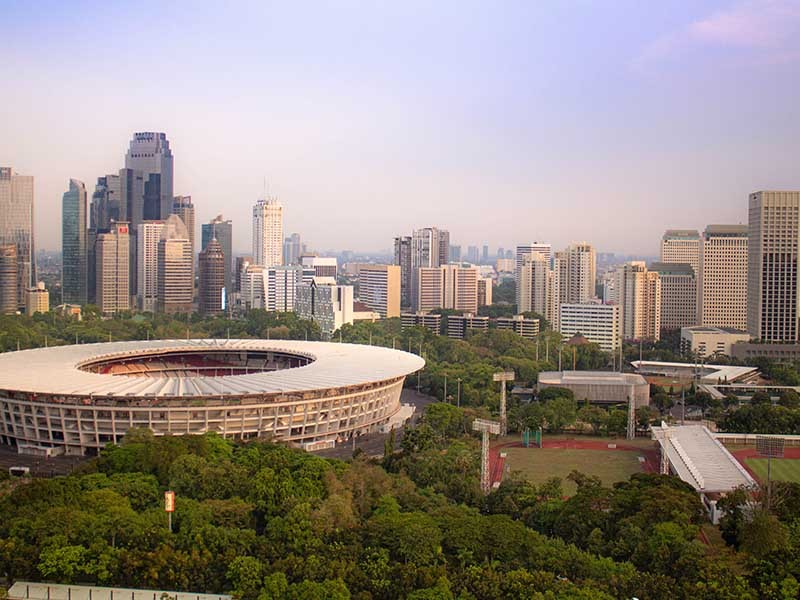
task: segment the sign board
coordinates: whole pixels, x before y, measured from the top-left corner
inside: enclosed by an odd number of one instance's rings
[[[166,491],[164,495],[165,499],[165,511],[170,513],[175,511],[175,491]]]

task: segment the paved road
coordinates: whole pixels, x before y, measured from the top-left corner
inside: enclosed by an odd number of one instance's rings
[[[5,470],[12,466],[22,466],[30,468],[32,475],[42,477],[49,477],[69,474],[77,465],[89,459],[88,457],[74,456],[61,456],[46,458],[37,456],[23,455],[18,454],[15,447],[0,444],[0,469]]]
[[[382,456],[384,451],[384,443],[390,434],[372,433],[361,436],[356,439],[355,447],[362,449],[368,456]],[[401,402],[414,405],[416,409],[411,419],[412,424],[415,424],[427,405],[437,400],[433,397],[422,394],[417,394],[416,390],[404,389],[401,395]],[[339,444],[334,448],[317,451],[313,454],[326,458],[347,459],[351,458],[354,450],[352,441],[347,441]],[[395,447],[399,448],[402,437],[403,430],[396,432],[396,442]]]

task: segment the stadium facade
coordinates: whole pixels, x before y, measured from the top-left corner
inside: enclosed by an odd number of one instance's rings
[[[157,435],[177,435],[216,432],[225,437],[244,440],[264,437],[291,442],[312,449],[383,427],[401,410],[400,395],[406,376],[424,367],[424,359],[403,351],[363,345],[275,340],[226,340],[196,339],[143,341],[77,345],[12,352],[0,355],[0,441],[34,453],[94,454],[107,443],[118,443],[129,428],[148,427]]]

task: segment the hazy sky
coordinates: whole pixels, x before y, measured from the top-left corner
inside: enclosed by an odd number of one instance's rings
[[[424,225],[449,228],[453,244],[508,246],[535,239],[561,245],[584,238],[602,251],[655,254],[664,228],[703,228],[707,223],[746,222],[747,193],[757,189],[800,189],[800,0],[699,1],[403,2],[135,2],[124,8],[109,2],[0,2],[0,164],[36,177],[36,237],[39,248],[59,248],[61,196],[71,176],[83,180],[92,191],[97,176],[120,169],[132,131],[166,131],[175,155],[175,193],[193,195],[199,223],[221,213],[234,221],[235,249],[249,249],[251,204],[263,193],[263,180],[285,206],[285,232],[298,231],[313,249],[389,249],[393,236]]]

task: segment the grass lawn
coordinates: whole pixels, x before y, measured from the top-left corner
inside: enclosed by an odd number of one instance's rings
[[[800,483],[800,459],[777,459],[773,458],[771,466],[771,479],[774,481],[786,481]],[[756,475],[759,480],[766,481],[767,477],[767,458],[747,458],[745,461],[747,465]]]
[[[599,477],[606,486],[616,482],[626,480],[633,474],[642,471],[642,466],[638,459],[638,452],[607,450],[588,450],[543,448],[545,449],[513,447],[505,449],[508,455],[505,463],[514,471],[520,471],[531,483],[540,484],[552,476],[560,477],[565,495],[574,495],[576,488],[572,482],[565,479],[572,470],[576,470]]]

